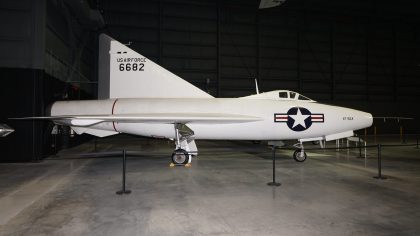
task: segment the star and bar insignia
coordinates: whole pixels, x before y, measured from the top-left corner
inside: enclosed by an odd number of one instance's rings
[[[324,121],[324,114],[316,113],[318,114],[312,113],[307,109],[302,107],[293,107],[289,109],[287,113],[275,113],[274,116],[274,122],[279,123],[287,123],[287,125],[291,130],[299,132],[302,131],[306,130],[311,127],[313,123],[323,123]]]

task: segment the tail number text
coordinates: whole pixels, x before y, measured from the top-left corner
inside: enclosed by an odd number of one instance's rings
[[[144,71],[144,63],[120,63],[119,66],[119,70],[122,71]]]

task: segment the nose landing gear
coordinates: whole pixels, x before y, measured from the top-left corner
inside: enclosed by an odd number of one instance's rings
[[[307,156],[306,152],[302,149],[298,149],[300,150],[295,150],[294,154],[293,152],[293,157],[296,162],[304,162],[306,160]]]
[[[294,145],[297,149],[298,148],[293,154],[293,157],[296,162],[303,162],[307,159],[307,155],[305,151],[304,152],[304,148],[302,140],[299,140],[299,143],[298,143]]]

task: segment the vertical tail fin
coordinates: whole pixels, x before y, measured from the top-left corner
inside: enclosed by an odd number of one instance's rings
[[[167,70],[140,54],[105,34],[101,34],[99,42],[99,67],[98,76],[99,74],[98,95],[98,99],[117,98],[211,98],[213,97],[193,85]]]

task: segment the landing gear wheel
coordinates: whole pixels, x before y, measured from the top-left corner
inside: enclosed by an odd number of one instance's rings
[[[293,155],[293,157],[295,160],[295,161],[299,162],[303,162],[305,161],[307,157],[306,153],[302,150],[296,150]]]
[[[188,152],[182,149],[178,149],[174,151],[172,155],[172,162],[176,165],[186,165],[189,161],[189,157],[190,159]]]

